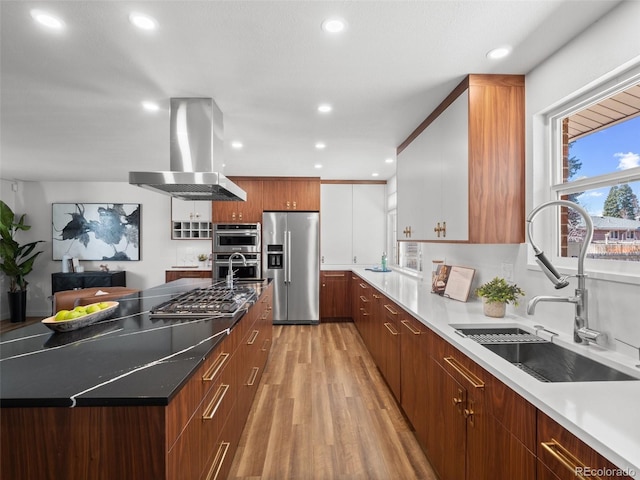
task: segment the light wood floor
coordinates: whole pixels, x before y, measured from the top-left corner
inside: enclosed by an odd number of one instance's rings
[[[351,480],[432,479],[436,478],[412,432],[363,343],[353,323],[323,323],[317,326],[275,326],[272,351],[230,472],[229,479],[338,479]]]

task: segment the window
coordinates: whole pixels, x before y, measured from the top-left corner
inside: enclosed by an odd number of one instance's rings
[[[598,260],[598,269],[609,270],[605,265],[623,261],[640,265],[640,84],[637,80],[640,76],[637,72],[626,81],[591,94],[590,98],[565,106],[562,112],[550,116],[552,147],[555,154],[552,171],[550,199],[565,199],[578,203],[589,213],[594,225],[594,238],[587,251],[587,258]],[[570,209],[562,208],[555,227],[558,249],[556,254],[559,258],[576,257],[581,249],[585,232],[584,222],[580,215]]]

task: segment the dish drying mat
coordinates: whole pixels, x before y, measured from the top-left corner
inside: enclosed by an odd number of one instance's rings
[[[548,341],[531,333],[485,333],[483,334],[466,334],[467,337],[481,344],[497,344],[520,343],[545,343]]]

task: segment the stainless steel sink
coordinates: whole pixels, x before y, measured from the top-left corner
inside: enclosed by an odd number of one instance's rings
[[[493,328],[477,328],[461,328],[455,329],[461,334],[471,338],[481,344],[489,350],[498,355],[537,379],[544,382],[579,382],[602,381],[623,381],[640,380],[635,377],[603,364],[554,343],[548,341],[522,329],[515,327]]]
[[[484,344],[485,347],[541,381],[550,382],[578,382],[601,381],[626,381],[639,379],[583,356],[554,343],[540,343]]]

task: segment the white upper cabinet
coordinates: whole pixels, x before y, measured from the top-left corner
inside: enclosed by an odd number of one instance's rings
[[[398,156],[398,239],[431,240],[445,239],[466,241],[468,237],[468,192],[467,188],[468,174],[468,152],[467,145],[468,127],[468,96],[465,91],[440,115]],[[447,230],[438,231],[438,226]]]
[[[521,75],[469,75],[408,138],[398,149],[397,179],[398,185],[397,240],[418,241],[485,243],[520,243],[524,241],[524,80]]]
[[[353,263],[363,265],[380,264],[382,255],[385,249],[386,201],[386,189],[384,184],[353,184],[353,239],[352,244],[353,256]]]
[[[385,225],[386,211],[385,207],[386,189],[384,184],[321,184],[321,263],[328,265],[374,265],[380,263],[385,243]]]
[[[352,186],[348,184],[321,184],[321,263],[336,265],[352,264],[352,234],[353,230],[352,219],[353,215]]]

